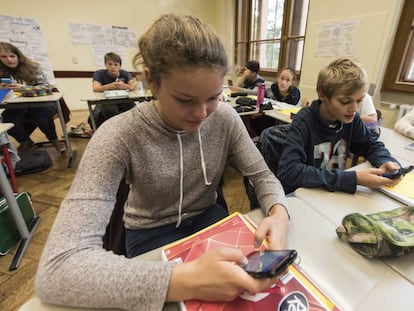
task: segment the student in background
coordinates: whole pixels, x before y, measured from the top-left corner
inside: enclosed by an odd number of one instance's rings
[[[395,130],[404,135],[413,139],[414,139],[414,109],[413,109],[401,118],[395,123]]]
[[[296,74],[293,68],[289,67],[283,67],[278,75],[277,81],[271,85],[270,89],[266,90],[266,97],[282,102],[292,105],[300,105],[301,95],[299,89],[295,86],[296,78]]]
[[[348,58],[339,58],[320,71],[317,82],[317,92],[319,99],[312,102],[311,106],[301,109],[294,119],[288,133],[283,148],[283,152],[278,167],[278,176],[288,194],[300,187],[323,187],[330,191],[341,191],[354,194],[357,184],[373,188],[384,186],[392,186],[398,183],[400,179],[393,180],[380,176],[384,173],[394,171],[400,167],[397,161],[392,157],[382,142],[373,139],[370,133],[357,113],[358,106],[365,96],[367,84],[366,72],[358,63]],[[350,153],[364,156],[375,168],[354,171],[344,171],[347,158]]]
[[[122,62],[121,58],[118,54],[111,52],[105,54],[104,61],[106,69],[101,69],[94,72],[93,79],[92,88],[94,92],[103,92],[109,90],[120,90],[135,91],[137,82],[128,71],[121,69]],[[135,106],[133,103],[128,102],[120,104],[106,104],[98,106],[98,111],[93,112],[95,116],[101,114],[102,118],[96,117],[98,122],[97,125],[102,123],[102,120],[106,120],[120,113],[128,110]]]
[[[372,97],[367,93],[366,93],[359,106],[357,110],[361,119],[363,123],[368,124],[377,123],[378,121],[377,113]]]
[[[153,262],[125,258],[103,249],[102,238],[114,207],[117,190],[121,178],[125,176],[130,188],[124,216],[127,256],[131,258],[194,233],[226,216],[228,211],[216,202],[216,191],[228,161],[252,181],[265,216],[255,234],[255,245],[259,246],[266,237],[271,249],[286,249],[288,222],[285,197],[281,184],[269,170],[236,111],[229,105],[218,102],[227,68],[227,59],[223,45],[211,27],[192,16],[168,14],[158,19],[139,40],[139,51],[133,60],[138,66],[143,63],[146,81],[157,99],[142,103],[134,108],[105,122],[92,137],[86,149],[71,188],[62,204],[44,249],[36,279],[36,293],[42,300],[49,303],[98,308],[118,308],[132,310],[161,310],[165,302],[195,299],[214,301],[229,301],[245,291],[256,293],[272,285],[276,278],[256,279],[248,275],[240,266],[246,260],[240,249],[224,248],[208,253],[189,263]]]
[[[257,95],[258,89],[258,83],[264,83],[265,81],[258,73],[260,70],[260,64],[256,61],[252,60],[248,61],[242,74],[238,80],[237,85],[229,86],[229,89],[234,92],[241,92],[246,93],[249,95]]]
[[[29,136],[33,131],[33,124],[39,128],[53,145],[58,152],[64,152],[66,148],[64,144],[58,141],[54,120],[57,111],[55,106],[38,107],[40,106],[20,109],[5,109],[2,114],[4,123],[13,123],[15,126],[7,132],[19,142],[18,152],[22,153],[30,150],[36,146]],[[50,87],[50,86],[44,74],[40,68],[39,64],[26,57],[18,47],[6,42],[0,42],[0,76],[10,78],[13,82],[9,84],[2,83],[0,87],[12,89],[13,91],[20,92],[24,88],[31,86],[43,86]]]
[[[277,81],[271,85],[271,88],[266,90],[266,97],[269,98],[292,105],[296,106],[301,104],[301,95],[299,90],[294,84],[296,80],[296,74],[294,70],[290,67],[283,67],[277,77]],[[250,124],[255,133],[259,136],[263,130],[269,127],[276,125],[277,121],[273,118],[265,115],[261,115],[251,119]]]

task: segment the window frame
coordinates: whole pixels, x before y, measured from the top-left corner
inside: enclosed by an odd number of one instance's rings
[[[303,35],[289,35],[289,32],[292,27],[293,11],[292,13],[294,0],[284,0],[283,18],[280,38],[262,39],[258,39],[252,40],[252,33],[253,29],[252,24],[254,19],[253,14],[253,0],[237,0],[235,8],[236,14],[236,25],[235,44],[234,63],[239,66],[243,67],[246,62],[251,59],[256,59],[255,55],[251,55],[253,49],[252,46],[262,43],[276,42],[280,42],[280,46],[278,64],[278,68],[275,69],[262,67],[260,71],[262,75],[275,75],[282,68],[288,66],[294,67],[289,64],[289,43],[293,40],[303,40],[302,57],[299,70],[295,70],[299,80],[302,67],[303,55],[304,48],[306,37],[306,27]],[[308,2],[307,15],[309,14],[309,4]]]
[[[414,1],[405,0],[396,32],[386,71],[384,77],[382,87],[382,91],[400,92],[407,93],[414,93],[414,82],[402,81],[399,78],[403,69],[408,65],[404,63],[407,50],[407,45],[411,42],[409,50],[413,58],[414,56]]]

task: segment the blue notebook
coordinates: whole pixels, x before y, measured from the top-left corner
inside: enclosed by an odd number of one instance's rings
[[[11,92],[13,91],[10,89],[0,89],[0,103],[3,102],[4,98]]]

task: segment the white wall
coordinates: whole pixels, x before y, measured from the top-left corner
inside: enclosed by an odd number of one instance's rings
[[[380,89],[382,82],[400,13],[403,2],[402,0],[385,0],[381,1],[375,0],[346,0],[348,1],[336,0],[327,1],[321,0],[311,0],[310,4],[301,79],[299,87],[305,97],[311,100],[317,98],[316,93],[316,82],[318,73],[321,68],[333,61],[336,57],[315,57],[320,25],[327,23],[339,23],[350,20],[358,20],[360,23],[358,29],[358,35],[356,39],[355,51],[353,56],[361,62],[367,71],[369,83],[376,84],[377,87],[374,96],[374,101],[377,107],[383,111],[384,117],[384,125],[391,127],[395,120],[395,112],[389,111],[380,105],[381,100],[381,93]]]
[[[122,0],[118,1],[84,0],[59,1],[51,0],[37,0],[31,4],[24,0],[15,0],[11,1],[1,1],[1,15],[30,18],[34,19],[39,23],[46,41],[53,70],[58,71],[96,71],[91,47],[76,45],[72,45],[69,32],[68,23],[72,22],[90,24],[126,26],[136,32],[138,37],[148,28],[157,17],[164,13],[188,13],[199,17],[213,26],[224,43],[229,56],[229,61],[233,61],[234,41],[234,0],[211,0],[207,1],[201,0]],[[82,98],[87,98],[91,96],[91,78],[56,78],[58,88],[65,93],[65,99],[71,109],[87,109],[86,103],[81,101]],[[126,49],[122,67],[127,70],[133,70],[131,60],[136,51],[134,48]],[[77,65],[72,62],[73,56],[78,60]]]

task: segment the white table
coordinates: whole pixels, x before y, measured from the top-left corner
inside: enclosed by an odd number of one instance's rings
[[[291,197],[288,201],[291,218],[289,237],[289,247],[296,249],[301,259],[300,267],[332,300],[344,310],[406,310],[408,298],[414,294],[414,286],[380,260],[369,260],[363,257],[350,248],[347,244],[340,241],[336,236],[334,224],[302,200]],[[21,307],[18,311],[83,311],[92,309],[84,309],[53,306],[41,303],[37,297],[33,297]],[[263,218],[262,210],[256,210],[248,214],[256,223]],[[141,256],[160,260],[160,251],[156,250]],[[164,310],[178,310],[176,304],[169,304]]]
[[[381,126],[381,132],[379,140],[382,141],[391,153],[394,156],[407,161],[414,165],[414,151],[404,148],[409,144],[414,142],[413,140],[399,133],[393,129],[386,128]]]
[[[102,92],[94,92],[86,98],[81,99],[82,101],[86,101],[88,105],[88,109],[89,111],[92,129],[95,131],[96,129],[96,125],[95,121],[93,117],[93,106],[98,104],[102,104],[106,105],[110,104],[114,104],[133,103],[137,101],[144,101],[152,98],[152,94],[144,91],[132,91],[128,93],[128,97],[122,98],[105,98],[104,93]]]
[[[29,229],[26,225],[25,221],[16,201],[14,194],[4,170],[3,165],[0,165],[0,186],[2,193],[6,200],[11,213],[14,220],[17,228],[21,237],[21,240],[15,254],[9,267],[9,272],[17,269],[26,250],[30,242],[39,222],[40,218],[39,216],[35,217],[30,224]],[[0,123],[0,135],[15,126],[11,123]]]
[[[63,93],[59,92],[53,92],[52,95],[32,97],[16,97],[12,99],[6,101],[0,104],[0,108],[15,109],[19,109],[31,107],[37,107],[54,105],[56,107],[64,137],[69,159],[68,167],[72,166],[76,156],[76,151],[72,151],[71,145],[69,137],[67,133],[65,121],[63,115],[60,104],[60,100],[63,96]]]
[[[324,189],[316,188],[312,189],[300,188],[294,192],[294,196],[301,199],[306,202],[319,213],[336,227],[341,224],[343,218],[348,214],[356,212],[366,214],[389,210],[402,206],[403,204],[386,196],[378,191],[369,189],[358,185],[358,191],[354,194],[348,194],[341,192],[330,192]],[[382,259],[382,261],[400,274],[414,285],[414,253],[393,259]]]

